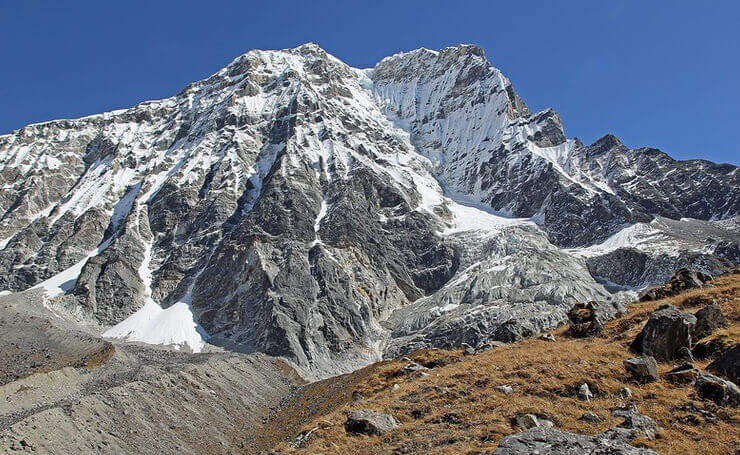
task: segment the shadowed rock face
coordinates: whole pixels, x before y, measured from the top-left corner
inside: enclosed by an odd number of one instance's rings
[[[736,383],[740,381],[740,344],[735,344],[735,345],[719,356],[706,368],[709,370],[723,376]]]
[[[484,343],[511,320],[533,333],[557,326],[575,302],[628,299],[594,280],[635,288],[664,281],[662,273],[688,263],[715,270],[736,263],[738,226],[729,221],[661,221],[662,232],[672,235],[669,251],[638,247],[623,265],[614,249],[588,250],[633,222],[650,223],[654,216],[726,219],[738,214],[737,168],[703,162],[677,162],[652,149],[629,150],[611,135],[589,146],[566,138],[559,115],[550,109],[533,115],[501,72],[490,64],[480,48],[465,45],[438,51],[419,50],[386,58],[370,71],[351,68],[312,44],[281,51],[250,51],[207,79],[191,84],[173,98],[143,103],[127,110],[30,126],[0,138],[0,288],[17,292],[63,276],[63,307],[91,325],[109,327],[131,316],[151,300],[164,308],[186,305],[214,343],[238,350],[283,356],[311,377],[334,374],[418,347]],[[533,220],[506,218],[496,211]]]
[[[692,338],[697,319],[694,315],[682,312],[671,305],[664,305],[653,313],[643,329],[631,345],[631,349],[640,354],[654,357],[659,360],[672,360],[680,357],[679,351],[683,348],[690,349],[692,345]]]
[[[694,314],[697,320],[697,321],[693,335],[693,340],[699,340],[709,335],[716,330],[722,328],[727,327],[729,324],[716,302],[712,302]]]

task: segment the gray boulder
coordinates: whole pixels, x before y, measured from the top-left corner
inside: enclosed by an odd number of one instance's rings
[[[632,390],[627,387],[622,387],[624,388],[620,388],[617,392],[617,395],[619,398],[626,399],[632,398]]]
[[[597,424],[601,422],[602,419],[596,414],[591,412],[586,412],[578,419],[592,424]]]
[[[707,366],[707,370],[711,371],[726,377],[732,381],[737,383],[740,376],[740,343],[738,343],[718,357],[711,363]]]
[[[645,356],[643,357],[631,358],[623,361],[624,367],[632,376],[637,382],[650,382],[658,380],[657,362],[653,356]]]
[[[528,429],[530,428],[539,427],[539,423],[537,417],[533,414],[525,414],[517,416],[516,420],[516,424],[521,427]]]
[[[580,455],[588,453],[593,454],[636,455],[658,455],[652,449],[633,447],[621,439],[613,439],[603,435],[589,436],[570,433],[557,430],[536,427],[517,434],[511,435],[502,439],[498,447],[494,452],[494,455],[515,455],[528,454],[551,455]]]
[[[695,382],[695,386],[697,394],[700,398],[713,401],[719,405],[728,405],[736,407],[740,404],[740,388],[732,382],[710,374],[703,374],[696,378]]]
[[[722,313],[720,307],[714,302],[712,302],[694,314],[696,318],[696,323],[693,336],[694,340],[699,340],[709,335],[717,329],[728,326],[728,321]]]
[[[495,392],[496,391],[502,393],[505,395],[510,395],[513,391],[513,390],[512,386],[508,385],[502,385],[494,387]]]
[[[551,420],[547,419],[547,418],[527,413],[529,414],[521,414],[516,417],[515,421],[517,426],[527,429],[538,427],[541,428],[551,428],[555,425]]]
[[[619,428],[615,430],[627,439],[644,438],[650,440],[655,440],[659,432],[658,426],[654,420],[648,416],[641,414],[635,405],[629,405],[627,406],[618,408],[612,411],[612,415],[616,417],[620,417],[624,418],[623,422],[619,424]],[[626,432],[622,430],[627,430]]]
[[[365,409],[349,411],[345,425],[345,430],[349,433],[371,435],[382,435],[395,428],[400,427],[400,422],[392,415]]]
[[[677,288],[688,289],[703,287],[708,282],[713,279],[710,275],[697,270],[694,270],[683,268],[678,270],[670,282]]]
[[[654,312],[641,332],[633,342],[631,346],[632,350],[642,355],[652,356],[659,360],[665,361],[674,359],[679,357],[679,350],[684,347],[690,349],[692,344],[692,336],[697,319],[694,315],[681,312],[672,305],[664,305]]]
[[[672,383],[682,385],[691,384],[702,372],[689,363],[677,367],[668,372],[664,376],[665,380]]]
[[[587,383],[584,383],[579,386],[579,387],[577,391],[577,395],[580,400],[589,402],[593,395]]]

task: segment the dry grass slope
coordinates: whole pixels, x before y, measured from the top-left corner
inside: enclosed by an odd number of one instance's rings
[[[740,449],[739,413],[737,409],[722,407],[697,399],[693,387],[673,385],[663,380],[643,385],[632,383],[622,367],[623,359],[634,356],[627,348],[651,313],[662,303],[671,303],[684,310],[694,312],[713,299],[717,300],[731,324],[730,328],[715,333],[700,343],[730,344],[740,342],[740,273],[719,277],[712,286],[660,301],[631,304],[628,314],[607,324],[603,336],[585,339],[568,338],[563,327],[555,332],[556,342],[532,339],[472,356],[462,356],[460,351],[433,350],[416,352],[409,357],[430,368],[430,376],[412,378],[402,370],[406,362],[399,360],[376,364],[352,374],[312,384],[290,400],[266,423],[263,442],[293,439],[296,429],[306,431],[317,427],[303,448],[295,448],[288,442],[278,443],[274,454],[491,454],[503,436],[521,431],[511,423],[517,413],[534,413],[548,416],[559,429],[576,433],[595,434],[618,425],[622,419],[611,416],[610,410],[626,401],[615,396],[618,389],[628,385],[641,412],[653,418],[662,427],[660,437],[654,441],[638,440],[635,444],[653,448],[662,454],[734,454]],[[392,413],[403,423],[401,427],[381,437],[355,436],[346,434],[343,425],[348,410],[365,408]],[[689,401],[719,417],[714,424],[684,409]],[[575,398],[575,388],[586,381],[596,396],[589,403]],[[587,411],[602,417],[601,423],[593,425],[577,419]],[[507,396],[494,390],[495,385],[513,385],[513,393]],[[675,366],[665,363],[658,366],[661,374]],[[352,391],[360,392],[364,399],[352,401]],[[695,362],[701,369],[709,363],[708,358]]]

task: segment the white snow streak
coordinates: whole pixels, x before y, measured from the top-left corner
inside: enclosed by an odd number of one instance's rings
[[[184,297],[168,308],[164,309],[152,299],[151,292],[152,273],[150,269],[152,242],[145,242],[144,259],[138,270],[139,275],[145,287],[145,302],[144,306],[127,318],[102,334],[106,337],[151,344],[170,345],[177,349],[187,348],[193,352],[200,352],[203,348],[208,337],[207,333],[200,327],[192,310],[192,289],[195,282],[200,273],[193,279]],[[139,217],[145,207],[139,210]]]
[[[113,238],[113,236],[100,245],[97,249],[89,253],[86,257],[67,269],[32,287],[32,289],[43,288],[46,292],[47,298],[54,298],[71,290],[74,286],[84,266],[89,259],[103,252],[110,244]]]

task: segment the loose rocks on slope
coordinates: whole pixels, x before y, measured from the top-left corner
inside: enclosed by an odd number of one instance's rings
[[[551,455],[582,455],[588,453],[598,453],[618,455],[658,455],[653,450],[644,448],[636,448],[619,439],[610,439],[601,435],[589,436],[570,433],[557,430],[536,427],[517,434],[503,438],[493,455],[515,455],[528,454]]]
[[[708,282],[712,280],[712,277],[700,271],[683,268],[678,270],[668,283],[662,286],[658,286],[650,289],[642,296],[641,301],[648,301],[657,300],[676,295],[682,292],[691,289],[703,287]]]

